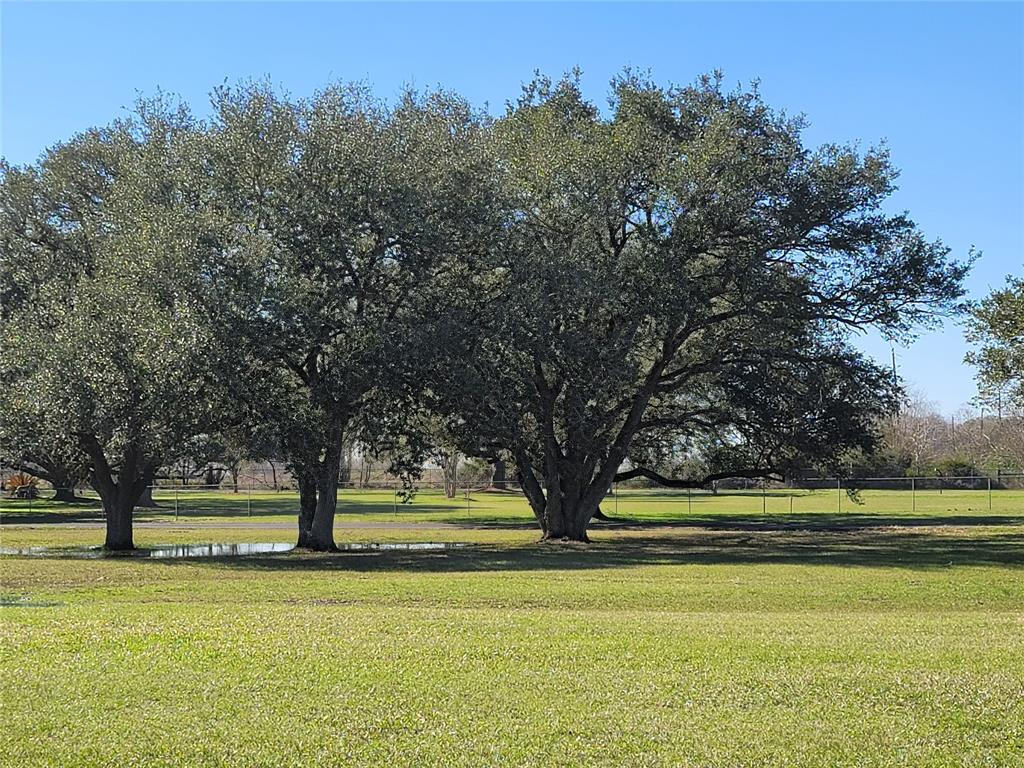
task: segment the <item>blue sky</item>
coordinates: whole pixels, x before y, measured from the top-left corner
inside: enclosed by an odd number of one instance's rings
[[[658,81],[683,83],[718,67],[730,82],[759,78],[767,102],[808,116],[807,143],[859,141],[864,147],[886,139],[902,176],[889,208],[909,211],[930,237],[940,237],[960,256],[972,245],[984,252],[969,281],[971,296],[980,297],[1010,273],[1021,274],[1024,261],[1024,3],[878,3],[564,4],[176,3],[4,3],[0,7],[0,110],[0,154],[13,163],[31,163],[45,147],[89,126],[109,122],[139,93],[152,94],[158,87],[181,95],[202,114],[211,86],[241,78],[266,76],[301,96],[334,79],[366,79],[384,96],[396,94],[404,84],[443,85],[499,112],[536,68],[554,76],[579,65],[591,97],[602,100],[608,80],[624,66],[650,68]],[[966,349],[960,328],[949,324],[896,353],[901,376],[950,413],[974,395],[973,372],[961,362]],[[889,360],[889,346],[868,336],[857,343],[882,361]]]

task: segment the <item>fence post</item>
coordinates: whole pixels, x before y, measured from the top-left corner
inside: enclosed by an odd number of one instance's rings
[[[767,515],[766,508],[766,481],[762,480],[762,513],[765,517]]]
[[[988,509],[991,514],[992,511],[992,486],[991,479],[990,475],[987,479],[988,505]]]
[[[393,481],[393,513],[396,518],[397,516],[397,497],[398,493],[397,486],[397,481]]]
[[[916,478],[912,477],[911,479],[912,501],[912,512],[916,514]]]
[[[841,478],[837,478],[837,489],[838,509],[838,513],[841,514],[842,512],[842,493]]]
[[[687,487],[688,516],[692,517],[692,505],[691,488]]]
[[[174,518],[177,523],[178,517],[178,490],[175,486],[174,491]]]
[[[613,487],[612,485],[613,490],[614,504],[615,515],[618,516],[618,502],[617,487],[617,483],[613,483]]]
[[[250,480],[247,490],[247,516],[251,517],[251,501],[252,485],[252,481]]]

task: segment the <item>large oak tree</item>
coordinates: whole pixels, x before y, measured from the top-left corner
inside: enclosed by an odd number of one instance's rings
[[[493,211],[488,190],[494,177],[488,163],[486,122],[458,98],[444,93],[406,94],[394,105],[383,104],[361,86],[334,86],[307,100],[290,99],[262,83],[218,91],[213,132],[213,174],[222,206],[236,226],[236,284],[240,348],[254,371],[246,400],[264,403],[263,418],[276,424],[284,455],[300,486],[299,546],[332,550],[340,461],[346,439],[377,447],[410,447],[405,413],[415,413],[417,392],[423,387],[422,367],[442,340],[432,319],[444,308],[447,285],[469,270],[473,254],[491,241],[485,225]]]
[[[40,441],[60,442],[59,448],[87,459],[89,479],[101,498],[107,522],[105,546],[110,549],[133,548],[132,512],[158,470],[192,436],[211,430],[222,402],[226,360],[213,297],[222,251],[207,204],[201,129],[184,109],[156,100],[139,104],[135,114],[104,129],[89,132],[48,151],[35,166],[20,169],[5,166],[0,180],[3,227],[0,273],[15,278],[5,282],[1,371],[4,384],[4,418]]]
[[[898,337],[956,307],[966,266],[950,261],[942,243],[927,241],[908,216],[881,210],[897,176],[886,152],[830,144],[813,150],[801,142],[803,122],[770,109],[755,90],[727,91],[716,76],[704,78],[691,87],[663,88],[628,74],[614,82],[608,115],[583,98],[575,79],[534,81],[496,126],[507,222],[492,270],[477,276],[462,296],[463,368],[449,394],[450,422],[472,442],[502,445],[514,458],[520,481],[545,537],[586,540],[588,525],[614,481],[642,475],[691,487],[729,476],[779,477],[808,460],[826,464],[850,448],[871,448],[873,426],[896,394],[887,374],[851,349],[849,335],[870,328]],[[664,478],[648,463],[668,446],[681,446],[699,457],[706,470],[696,477]]]

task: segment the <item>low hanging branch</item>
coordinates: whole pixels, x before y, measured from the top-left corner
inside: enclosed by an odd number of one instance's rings
[[[684,479],[668,478],[653,470],[642,467],[637,467],[615,475],[615,482],[621,482],[639,477],[645,477],[665,487],[676,488],[702,488],[716,481],[733,478],[765,479],[781,482],[785,479],[782,473],[776,470],[768,468],[760,469],[738,469],[709,474],[699,479]]]

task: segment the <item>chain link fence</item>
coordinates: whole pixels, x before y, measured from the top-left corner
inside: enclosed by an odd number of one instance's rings
[[[605,516],[623,519],[701,520],[708,517],[739,516],[889,516],[902,519],[913,516],[1024,515],[1024,472],[948,477],[806,478],[797,485],[744,480],[707,489],[677,489],[645,486],[632,481],[614,485],[600,508]],[[367,483],[349,482],[338,484],[338,517],[399,518],[444,521],[499,519],[533,519],[525,499],[514,481],[447,484],[427,476],[417,483],[412,494],[398,479],[378,477]],[[136,510],[137,517],[170,520],[190,518],[251,518],[296,515],[299,502],[297,488],[261,483],[256,477],[241,475],[237,481],[211,485],[160,483],[147,489]],[[94,519],[103,515],[98,495],[88,487],[74,488],[72,500],[55,501],[56,490],[40,482],[29,490],[13,491],[7,487],[0,495],[0,514],[8,524],[22,520],[45,522]]]

